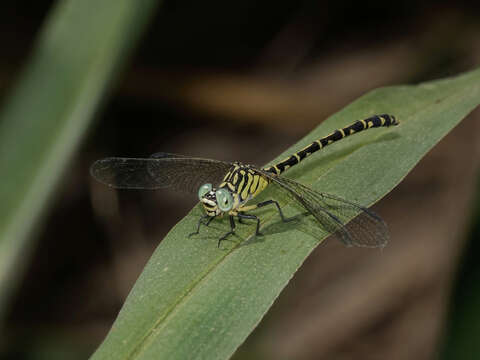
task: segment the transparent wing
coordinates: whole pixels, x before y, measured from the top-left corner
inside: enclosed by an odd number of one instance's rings
[[[388,230],[384,221],[376,214],[372,211],[362,206],[333,195],[318,192],[311,189],[306,186],[291,179],[277,176],[265,171],[261,170],[260,173],[272,180],[272,182],[284,190],[297,201],[301,203],[306,210],[315,217],[323,229],[338,236],[347,246],[372,247],[382,247],[386,245],[388,241]]]
[[[206,183],[210,183],[214,185],[218,185],[233,165],[231,163],[207,159],[186,157],[167,153],[158,153],[149,158],[130,158],[112,157],[99,160],[94,163],[90,168],[90,172],[93,177],[100,182],[117,189],[150,189],[171,188],[180,191],[192,193],[197,193],[200,186]]]

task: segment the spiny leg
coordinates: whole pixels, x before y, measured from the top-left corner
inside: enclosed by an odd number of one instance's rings
[[[243,214],[241,215],[245,214],[243,212],[239,212],[237,216],[238,220],[239,225],[240,224],[244,224],[243,220],[242,222],[242,217],[239,215]]]
[[[195,235],[199,234],[199,231],[202,224],[202,220],[209,218],[205,224],[203,225],[208,226],[210,223],[214,218],[213,216],[205,215],[201,217],[200,218],[197,224],[197,228],[195,232],[189,234],[189,237],[193,235]]]
[[[244,219],[253,219],[257,221],[256,231],[256,235],[264,235],[259,231],[260,227],[260,220],[257,216],[250,214],[238,213],[237,216],[239,219],[239,220],[243,218]]]
[[[206,223],[206,224],[204,225],[208,227],[211,222],[215,217],[213,216],[209,216],[209,218]]]
[[[219,238],[218,242],[217,247],[221,247],[220,246],[221,241],[226,239],[229,235],[231,235],[235,233],[235,224],[234,220],[233,215],[230,215],[229,218],[230,220],[231,230],[225,234],[221,237]]]
[[[256,206],[257,208],[272,204],[276,204],[275,205],[278,211],[283,222],[288,222],[296,219],[295,218],[295,217],[286,218],[283,213],[280,207],[278,202],[274,200],[268,200],[257,204]]]
[[[237,217],[238,223],[241,224],[246,224],[244,223],[246,222],[242,221],[242,217],[238,216]],[[246,213],[243,211],[239,211],[238,214],[238,215],[242,214],[243,215]]]

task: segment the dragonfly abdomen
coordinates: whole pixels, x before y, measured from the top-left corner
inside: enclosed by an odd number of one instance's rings
[[[289,168],[297,164],[304,159],[315,152],[331,144],[348,136],[370,128],[382,127],[386,127],[394,125],[398,125],[398,122],[393,115],[384,114],[382,115],[376,115],[366,119],[359,120],[348,126],[337,130],[326,136],[315,141],[277,164],[265,169],[267,171],[279,175]]]

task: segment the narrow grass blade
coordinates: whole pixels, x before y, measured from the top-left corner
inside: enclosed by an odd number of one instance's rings
[[[31,242],[34,226],[46,212],[48,201],[59,178],[85,132],[94,112],[111,80],[152,13],[156,0],[107,0],[103,1],[85,0],[80,1],[68,0],[58,2],[50,14],[33,50],[33,54],[10,97],[5,101],[0,118],[0,172],[2,176],[0,194],[0,317],[11,289],[22,274],[22,269],[33,247]]]

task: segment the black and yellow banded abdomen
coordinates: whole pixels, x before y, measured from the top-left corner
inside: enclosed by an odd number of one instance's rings
[[[332,143],[342,139],[348,136],[370,128],[382,127],[386,127],[399,124],[395,117],[387,114],[376,115],[366,119],[357,121],[349,126],[339,129],[324,137],[315,141],[303,149],[287,158],[275,165],[265,169],[265,170],[273,173],[279,175],[289,168],[297,164],[305,158],[315,152]]]

